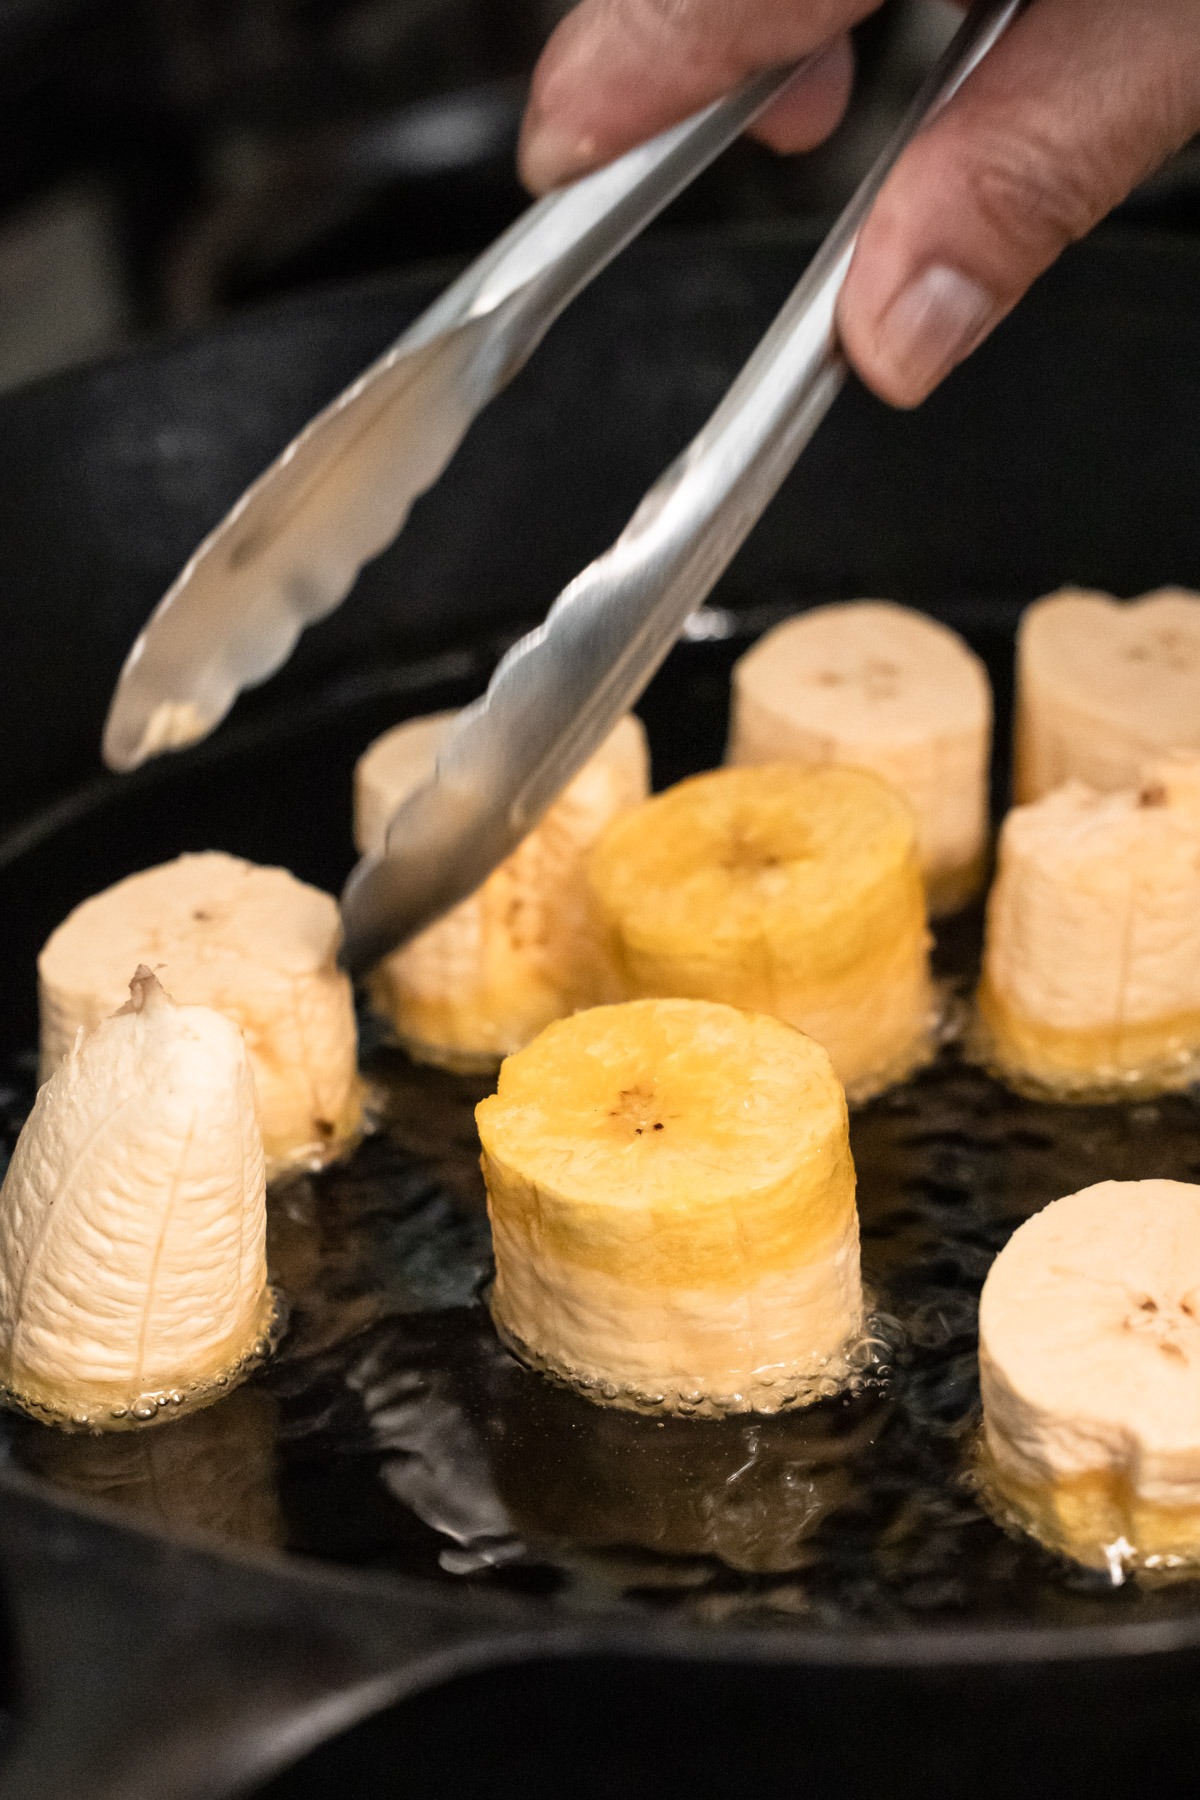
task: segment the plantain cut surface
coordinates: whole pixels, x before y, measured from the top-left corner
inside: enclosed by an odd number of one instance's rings
[[[1065,589],[1040,600],[1025,610],[1018,633],[1014,787],[1017,802],[1032,802],[1075,778],[1104,793],[1136,784],[1147,761],[1178,750],[1200,751],[1200,594],[1169,587],[1127,602],[1099,592]]]
[[[645,797],[648,785],[648,752],[641,722],[631,715],[622,720],[537,826],[476,893],[381,963],[372,980],[372,999],[416,1059],[459,1070],[494,1069],[501,1058],[528,1043],[547,1023],[581,1006],[619,997],[582,874],[583,854],[610,819]],[[456,715],[448,712],[408,721],[377,739],[360,760],[355,774],[355,835],[361,853],[382,849],[391,815],[414,786],[431,772],[438,745]]]
[[[883,600],[860,600],[813,608],[767,632],[734,666],[728,761],[737,765],[790,761],[808,765],[836,763],[870,769],[891,783],[912,806],[931,912],[942,915],[966,905],[982,886],[988,835],[987,796],[993,701],[986,669],[957,633],[923,613]]]
[[[723,769],[691,778],[629,812],[608,827],[588,859],[589,877],[628,995],[705,998],[776,1015],[822,1043],[852,1101],[863,1100],[909,1072],[929,1054],[932,1014],[925,901],[912,813],[901,797],[878,777],[861,769],[771,766]]]
[[[38,961],[42,1080],[49,1076],[69,1049],[80,1027],[90,1030],[120,1005],[136,967],[143,962],[157,972],[178,1003],[210,1006],[237,1024],[245,1040],[254,1076],[269,1173],[291,1164],[318,1165],[352,1142],[361,1125],[361,1091],[357,1071],[357,1039],[351,985],[336,963],[341,928],[334,898],[278,868],[263,867],[223,853],[191,854],[128,877],[78,906],[47,940]]]
[[[497,1093],[477,1108],[497,1270],[491,1308],[500,1333],[519,1356],[599,1402],[633,1409],[705,1414],[778,1411],[833,1391],[849,1372],[848,1352],[863,1323],[855,1187],[844,1095],[823,1049],[779,1020],[697,1000],[645,1000],[595,1008],[554,1024],[502,1066]]]

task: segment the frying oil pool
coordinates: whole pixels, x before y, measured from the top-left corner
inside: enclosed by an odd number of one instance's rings
[[[877,1362],[860,1392],[769,1418],[659,1419],[595,1407],[518,1366],[498,1343],[483,1300],[491,1259],[472,1110],[489,1082],[417,1067],[382,1045],[366,1059],[384,1103],[387,1125],[343,1164],[273,1191],[270,1230],[272,1277],[290,1300],[290,1329],[270,1366],[228,1399],[188,1417],[113,1437],[70,1436],[7,1413],[0,1428],[6,1455],[52,1482],[166,1524],[445,1583],[498,1585],[546,1595],[557,1608],[654,1608],[708,1621],[774,1622],[780,1628],[1157,1617],[1200,1604],[1195,1585],[1113,1584],[1002,1531],[978,1502],[971,1477],[977,1424],[976,1305],[989,1264],[1017,1224],[1051,1200],[1102,1178],[1200,1178],[1200,1106],[1186,1095],[1129,1107],[1059,1108],[1014,1096],[947,1049],[938,1062],[852,1118],[865,1278],[877,1306]],[[963,986],[976,958],[977,920],[942,932],[942,972]],[[28,1077],[15,1072],[7,1100],[9,1146],[31,1096]]]

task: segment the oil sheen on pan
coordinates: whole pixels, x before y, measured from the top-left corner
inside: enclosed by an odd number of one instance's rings
[[[1103,1179],[1200,1176],[1200,1108],[1187,1094],[1115,1107],[1055,1106],[1012,1094],[946,1046],[933,1064],[852,1115],[865,1282],[873,1314],[874,1360],[856,1388],[798,1412],[717,1420],[662,1418],[600,1409],[521,1368],[499,1344],[485,1302],[492,1265],[473,1111],[491,1079],[416,1064],[366,1036],[365,1074],[381,1093],[387,1122],[343,1163],[278,1184],[269,1198],[270,1277],[290,1297],[290,1327],[273,1361],[227,1401],[157,1431],[106,1438],[71,1437],[12,1414],[0,1422],[7,1455],[67,1490],[105,1499],[154,1522],[443,1584],[497,1586],[553,1597],[557,1608],[650,1608],[708,1622],[773,1622],[781,1629],[1013,1622],[1088,1623],[1194,1612],[1192,1583],[1115,1582],[1004,1531],[981,1504],[972,1475],[979,1417],[975,1311],[985,1273],[1015,1227],[1054,1198]],[[251,823],[287,789],[312,795],[307,768],[348,767],[396,700],[366,697],[300,724],[286,743],[231,752],[195,802],[218,818],[231,790]],[[717,761],[725,719],[712,700],[742,642],[686,645],[664,669],[644,705],[660,784]],[[105,802],[139,818],[148,860],[165,852],[188,773],[171,771],[136,796]],[[969,913],[939,927],[934,974],[965,994],[978,973],[979,915]],[[33,1041],[5,1067],[0,1115],[8,1149],[33,1096]],[[92,817],[41,843],[11,873],[31,883],[98,836]],[[441,679],[412,683],[405,708],[428,712],[468,697],[476,672],[466,671],[462,695]]]

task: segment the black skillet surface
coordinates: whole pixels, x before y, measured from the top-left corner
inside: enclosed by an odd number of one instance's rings
[[[862,1394],[805,1414],[723,1426],[622,1418],[550,1390],[498,1350],[478,1295],[488,1273],[469,1107],[481,1091],[376,1047],[368,1059],[387,1098],[390,1127],[344,1167],[276,1195],[273,1260],[295,1306],[284,1350],[262,1379],[212,1411],[137,1438],[70,1440],[23,1422],[8,1422],[5,1482],[15,1551],[9,1553],[30,1669],[39,1610],[21,1593],[56,1494],[115,1506],[158,1535],[200,1531],[249,1549],[266,1611],[302,1604],[341,1619],[355,1669],[375,1653],[397,1687],[418,1677],[417,1646],[386,1622],[399,1607],[424,1656],[440,1642],[484,1663],[499,1637],[523,1648],[684,1651],[734,1666],[774,1666],[751,1692],[796,1698],[786,1668],[840,1664],[880,1706],[864,1670],[995,1667],[997,1694],[1022,1692],[1038,1763],[1094,1761],[1114,1717],[1093,1705],[1119,1670],[1127,1693],[1153,1697],[1194,1674],[1200,1595],[1192,1585],[1114,1587],[1005,1536],[981,1512],[968,1478],[974,1424],[974,1299],[993,1254],[1023,1217],[1062,1192],[1106,1175],[1200,1175],[1200,1115],[1188,1099],[1120,1110],[1051,1108],[1016,1101],[953,1056],[854,1122],[866,1267],[882,1311],[884,1374]],[[412,286],[297,305],[133,363],[29,392],[0,407],[0,525],[13,630],[1,732],[14,830],[0,849],[0,910],[10,955],[0,976],[0,1036],[14,1129],[28,1100],[35,946],[75,900],[149,861],[212,843],[336,886],[348,863],[348,772],[371,735],[398,718],[470,697],[484,680],[506,628],[537,614],[563,578],[614,531],[645,484],[715,399],[803,257],[795,244],[644,247],[580,301],[350,604],[214,744],[119,786],[86,779],[97,728],[118,656],[155,593],[222,505],[311,408],[403,322],[419,297]],[[928,606],[957,624],[989,661],[1001,701],[1002,746],[1012,635],[1020,602],[1072,578],[1133,592],[1167,579],[1200,584],[1193,434],[1200,265],[1188,249],[1109,239],[1075,251],[970,369],[910,418],[887,415],[860,394],[848,395],[727,580],[725,640],[683,646],[644,703],[659,784],[720,753],[728,666],[749,632],[813,597],[881,591]],[[220,1565],[72,1520],[73,1548],[113,1679],[130,1680],[117,1655],[111,1572],[132,1557],[121,1605],[156,1614],[156,1556],[188,1596],[172,1627],[236,1638]],[[1176,1704],[1164,1723],[1130,1703],[1122,1740],[1128,1768],[1145,1771],[1142,1735],[1161,1749],[1194,1723]],[[255,1570],[262,1550],[290,1549],[376,1577],[369,1587]],[[330,1727],[318,1720],[321,1682],[281,1675],[271,1705],[297,1724],[296,1748]],[[715,1763],[626,1772],[626,1792],[701,1790]],[[1003,1791],[977,1731],[921,1780],[975,1763],[971,1791]],[[971,920],[942,933],[943,969],[963,983],[974,953]],[[45,1743],[23,1765],[30,1783],[14,1792],[64,1791]],[[814,1738],[807,1771],[831,1777],[839,1738]],[[837,1769],[838,1792],[859,1792],[877,1751]],[[648,1745],[664,1727],[642,1688],[634,1704]],[[251,1767],[288,1759],[258,1731]],[[1049,1661],[1060,1674],[1032,1687],[1011,1674]],[[331,1652],[327,1687],[345,1691],[348,1674]],[[239,1743],[237,1703],[222,1708],[231,1745]],[[57,1616],[54,1593],[40,1592],[40,1621]]]

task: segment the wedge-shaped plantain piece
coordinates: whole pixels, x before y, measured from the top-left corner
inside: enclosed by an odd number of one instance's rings
[[[925,904],[911,811],[879,777],[857,769],[772,766],[720,770],[686,780],[610,824],[588,859],[588,872],[629,995],[702,997],[777,1015],[822,1043],[853,1102],[908,1074],[929,1052],[932,1011]]]
[[[254,1074],[269,1173],[291,1164],[317,1166],[352,1142],[361,1125],[361,1091],[357,1071],[357,1038],[350,981],[336,966],[341,928],[334,899],[279,868],[262,867],[219,852],[189,855],[129,877],[78,906],[49,938],[38,959],[42,1079],[55,1069],[82,1025],[88,1031],[120,1005],[134,969],[143,962],[157,971],[177,1002],[212,1006],[242,1029]]]
[[[930,908],[937,915],[957,910],[975,896],[982,883],[987,847],[992,698],[986,669],[957,633],[924,614],[886,601],[866,600],[816,607],[766,633],[734,666],[728,762],[749,765],[788,761],[807,765],[838,764],[868,768],[895,786],[912,807]]]
[[[1175,750],[1200,751],[1200,594],[1165,588],[1128,603],[1100,593],[1066,588],[1026,608],[1018,633],[1014,791],[1019,804],[1037,799],[1075,778],[1101,792],[1135,785],[1148,760]]]
[[[778,1410],[832,1391],[848,1372],[847,1349],[863,1322],[854,1180],[844,1096],[824,1051],[779,1020],[698,1001],[659,999],[595,1008],[554,1024],[501,1068],[498,1092],[477,1108],[497,1268],[491,1311],[501,1334],[519,1356],[599,1402],[636,1409],[713,1414]]]
[[[1077,782],[1009,814],[1001,833],[997,877],[989,898],[975,1052],[1011,1084],[1038,1097],[1084,1100],[1127,1097],[1187,1086],[1200,1075],[1200,758],[1178,757],[1153,765],[1141,787],[1103,795]]]
[[[138,969],[127,1006],[77,1042],[40,1091],[17,1144],[0,1196],[0,1382],[18,1405],[58,1423],[108,1430],[174,1414],[185,1406],[217,1397],[265,1351],[274,1316],[265,1260],[265,1170],[253,1077],[242,1037],[232,1022],[207,1007],[175,1006],[148,968]]]
[[[381,964],[372,981],[372,998],[410,1052],[420,1060],[458,1069],[493,1069],[501,1058],[528,1043],[546,1024],[578,1007],[619,996],[582,876],[582,854],[611,819],[646,796],[648,785],[648,755],[644,731],[636,717],[625,717],[537,826],[477,892]],[[355,777],[355,836],[362,853],[381,849],[389,819],[409,791],[430,772],[439,742],[456,715],[449,713],[411,720],[378,738],[359,761]]]
[[[1126,1567],[1167,1568],[1200,1560],[1200,1186],[1158,1179],[1102,1182],[1051,1204],[1020,1227],[994,1263],[983,1288],[980,1312],[980,1363],[984,1418],[983,1472],[1002,1513],[1053,1549],[1119,1577]]]

